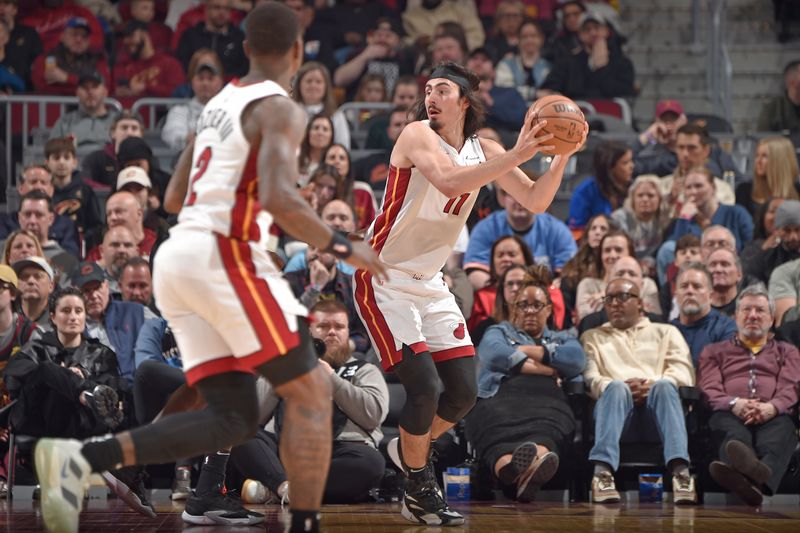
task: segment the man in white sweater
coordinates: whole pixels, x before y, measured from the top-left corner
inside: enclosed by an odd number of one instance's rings
[[[595,442],[589,456],[595,467],[592,483],[592,499],[598,503],[617,503],[620,498],[615,486],[613,472],[619,467],[620,439],[635,411],[646,411],[642,415],[653,419],[663,441],[665,463],[673,475],[673,495],[676,504],[696,502],[695,483],[688,470],[689,461],[685,420],[677,387],[695,385],[695,375],[689,348],[677,328],[671,325],[651,323],[642,313],[641,291],[638,285],[627,279],[618,278],[611,280],[605,291],[604,304],[609,322],[584,333],[581,338],[588,359],[584,375],[591,397],[597,400],[594,411],[595,423]]]

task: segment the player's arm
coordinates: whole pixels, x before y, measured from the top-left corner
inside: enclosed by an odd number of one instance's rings
[[[496,179],[499,185],[518,202],[532,212],[537,213],[543,213],[549,207],[561,183],[569,157],[581,147],[585,141],[588,130],[588,123],[582,139],[569,154],[555,156],[547,172],[534,182],[523,172],[517,167]],[[480,139],[481,145],[488,161],[501,156],[505,153],[504,148],[494,141],[487,139]]]
[[[357,267],[366,269],[383,276],[384,271],[373,251],[365,243],[337,244],[338,237],[320,218],[299,193],[297,183],[299,174],[297,152],[305,131],[306,119],[304,111],[288,98],[270,97],[259,101],[248,110],[243,121],[244,134],[252,146],[258,146],[257,168],[259,179],[259,199],[261,206],[272,214],[276,223],[284,230],[296,238],[323,250],[329,250],[339,257],[347,256],[345,260]],[[352,252],[345,251],[352,246]]]
[[[194,143],[193,139],[187,145],[181,154],[166,189],[164,197],[164,208],[168,213],[175,214],[179,213],[185,200],[188,188],[189,178],[191,169]]]
[[[395,167],[407,167],[416,166],[425,177],[445,196],[454,197],[464,193],[473,191],[509,172],[532,157],[539,151],[552,148],[546,144],[552,138],[551,134],[536,136],[545,124],[541,122],[533,127],[529,116],[526,116],[525,124],[521,130],[516,145],[510,150],[483,164],[470,166],[456,166],[440,148],[438,135],[429,127],[421,122],[415,122],[408,125],[401,134],[392,153],[391,162]]]

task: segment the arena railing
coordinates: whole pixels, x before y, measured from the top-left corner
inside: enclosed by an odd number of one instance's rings
[[[351,143],[351,149],[357,147],[364,148],[363,144],[366,139],[368,132],[367,125],[370,119],[376,116],[390,112],[394,106],[390,103],[347,102],[338,108],[344,115],[347,120],[350,127]]]
[[[187,104],[190,100],[181,98],[167,98],[145,97],[137,100],[131,108],[131,111],[140,115],[144,121],[146,129],[152,131],[156,130],[160,121],[171,106]]]
[[[31,137],[32,132],[37,129],[45,131],[53,126],[56,122],[69,108],[78,106],[79,102],[77,97],[73,97],[38,95],[4,95],[2,100],[5,123],[4,141],[5,145],[5,169],[9,185],[16,183],[16,178],[14,172],[14,140],[18,135],[20,140],[21,153],[32,144]],[[106,105],[118,111],[123,110],[120,102],[112,98],[105,98]]]

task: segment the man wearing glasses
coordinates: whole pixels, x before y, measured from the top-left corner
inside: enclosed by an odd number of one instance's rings
[[[631,419],[636,419],[636,428],[643,434],[654,425],[658,429],[646,432],[662,435],[665,465],[673,473],[673,495],[675,504],[696,503],[695,480],[690,476],[686,426],[677,387],[694,385],[695,379],[690,350],[677,328],[667,324],[655,324],[642,315],[641,291],[638,285],[627,279],[615,278],[608,284],[603,303],[610,321],[583,334],[581,338],[588,359],[584,375],[591,397],[595,399],[595,443],[588,458],[595,464],[592,485],[592,498],[595,503],[616,503],[620,498],[615,486],[613,473],[619,466],[619,442]]]

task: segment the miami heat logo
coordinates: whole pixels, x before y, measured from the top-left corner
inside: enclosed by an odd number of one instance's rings
[[[454,329],[453,334],[456,338],[461,340],[465,338],[465,323],[454,323],[449,326]]]

